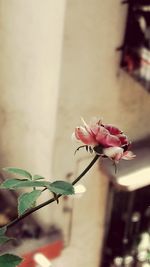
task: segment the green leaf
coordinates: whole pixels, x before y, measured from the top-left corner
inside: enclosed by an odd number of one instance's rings
[[[40,195],[41,195],[42,191],[40,190],[35,190],[29,193],[25,193],[21,195],[18,199],[18,211],[19,215],[21,215],[28,209],[30,209]]]
[[[11,240],[14,240],[14,238],[10,238],[5,235],[5,233],[7,229],[7,227],[5,226],[3,227],[1,227],[0,230],[0,245],[1,245]]]
[[[2,244],[8,241],[9,239],[10,238],[4,235],[7,229],[7,227],[5,226],[1,228],[0,229],[0,244]]]
[[[0,267],[15,267],[19,265],[22,261],[23,259],[15,255],[11,254],[4,254],[0,256]]]
[[[7,227],[5,226],[3,227],[1,227],[0,230],[0,236],[5,234],[5,233],[7,229]]]
[[[43,176],[39,175],[38,176],[37,174],[33,176],[33,180],[38,180],[45,179]]]
[[[7,229],[7,227],[5,226],[1,228],[0,229],[0,244],[2,244],[8,241],[10,239],[8,237],[4,235]]]
[[[23,179],[25,180],[15,179],[9,179],[5,181],[1,184],[0,189],[14,189],[18,188],[31,187],[46,187],[50,185],[50,182],[42,181],[32,181],[27,180]]]
[[[12,240],[12,238],[8,238],[10,237],[0,235],[0,245],[1,245],[11,240]]]
[[[52,192],[57,194],[68,195],[74,194],[74,188],[72,184],[65,181],[56,181],[52,183],[48,186],[48,189]]]
[[[15,187],[16,186],[21,183],[25,181],[29,182],[28,181],[30,180],[24,179],[23,180],[17,179],[8,179],[4,181],[0,186],[1,189],[14,189]]]
[[[23,177],[25,177],[29,179],[30,180],[32,180],[32,175],[27,171],[22,169],[10,167],[5,167],[7,168],[3,168],[3,170],[9,172],[9,173],[18,174]]]

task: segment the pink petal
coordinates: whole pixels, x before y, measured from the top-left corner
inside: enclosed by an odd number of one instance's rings
[[[119,139],[121,143],[121,145],[127,145],[129,143],[126,135],[122,134],[120,134],[116,136],[119,138]]]
[[[87,145],[92,145],[97,144],[97,143],[91,134],[83,127],[79,127],[75,128],[75,137],[82,142]]]
[[[117,147],[121,146],[121,143],[118,137],[113,135],[107,135],[106,140],[106,145],[108,146],[112,146],[116,147],[117,145]]]
[[[134,155],[132,151],[127,151],[123,153],[122,159],[127,160],[131,160],[135,158],[136,157],[135,153]]]
[[[79,141],[76,137],[75,132],[73,132],[71,136],[71,139],[74,141]]]
[[[84,126],[84,127],[87,131],[87,132],[91,133],[91,131],[90,127],[81,116],[81,121],[83,122]]]
[[[93,135],[97,135],[100,130],[100,126],[97,124],[92,126],[91,125],[90,129],[93,134]]]
[[[96,124],[91,124],[93,125],[89,124],[89,126],[81,116],[81,119],[84,125],[84,127],[91,136],[93,136],[93,137],[95,141],[95,132],[93,130],[97,131],[96,132],[99,130],[99,126],[96,122]]]
[[[101,144],[105,143],[105,139],[108,134],[109,134],[108,130],[103,127],[104,126],[99,126],[95,137],[99,144]],[[96,128],[95,131],[96,133]]]
[[[121,143],[118,137],[113,135],[109,134],[109,131],[103,127],[101,126],[100,125],[100,129],[97,135],[96,136],[96,140],[97,140],[99,144],[101,144],[106,147],[110,147],[113,146],[117,147],[121,146]]]
[[[95,117],[94,117],[89,124],[89,126],[91,134],[95,136],[95,134],[96,136],[99,131],[99,129],[101,125],[101,120],[100,120]]]
[[[109,134],[116,135],[120,134],[123,132],[121,130],[114,126],[109,124],[107,124],[103,126],[111,133]]]

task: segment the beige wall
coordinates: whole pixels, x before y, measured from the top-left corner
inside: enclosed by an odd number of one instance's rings
[[[86,153],[80,152],[74,157],[73,152],[75,148],[71,145],[70,136],[75,126],[80,124],[80,115],[88,120],[93,116],[97,116],[104,119],[105,122],[112,123],[117,125],[128,134],[131,140],[142,138],[150,133],[149,115],[150,111],[150,96],[141,86],[136,83],[127,75],[119,69],[120,53],[115,51],[117,47],[121,45],[123,39],[126,16],[126,6],[120,4],[120,1],[77,0],[68,0],[67,5],[65,23],[63,51],[63,60],[61,70],[61,77],[57,120],[56,137],[55,142],[53,171],[56,177],[64,178],[68,172],[75,172],[76,168],[78,173],[87,165]],[[78,266],[98,266],[99,256],[98,251],[102,245],[103,240],[104,222],[104,208],[106,204],[107,184],[107,179],[101,175],[99,171],[95,171],[93,175],[91,174],[84,178],[84,183],[87,187],[88,193],[74,206],[74,214],[71,249],[64,252],[65,266],[69,266],[70,262],[67,258],[69,251],[78,259]],[[82,166],[76,167],[77,163],[82,158]],[[63,223],[64,214],[62,214],[60,224]],[[82,249],[82,254],[80,257],[78,248]],[[71,266],[77,266],[76,260]],[[91,197],[94,204],[90,205]],[[91,243],[96,245],[91,249]],[[55,213],[56,217],[56,222],[59,215]],[[93,207],[94,205],[94,217],[93,214]],[[60,213],[60,209],[56,212]],[[89,254],[90,248],[92,252]]]
[[[59,77],[61,60],[61,53],[63,33],[65,4],[65,0],[58,1],[52,0],[32,0],[28,1],[24,0],[0,0],[0,8],[1,12],[0,19],[0,38],[1,42],[0,57],[0,87],[1,91],[0,108],[0,147],[1,167],[8,166],[14,166],[27,169],[32,172],[44,175],[49,179],[52,176],[51,169],[53,158],[52,150],[53,144],[56,119],[56,114],[58,94]],[[42,211],[41,220],[50,222],[50,218],[44,215],[44,211]]]
[[[19,0],[0,0],[1,9],[0,32],[1,37],[0,64],[1,99],[0,106],[1,117],[0,121],[1,127],[0,144],[1,166],[14,165],[34,171],[47,176],[62,179],[71,171],[75,176],[91,161],[83,151],[74,157],[74,147],[70,137],[75,126],[80,123],[80,115],[88,120],[93,116],[100,116],[107,122],[117,124],[133,139],[144,137],[150,133],[149,115],[150,95],[139,85],[123,72],[119,70],[120,54],[114,50],[121,44],[123,38],[126,14],[126,7],[118,1],[80,0],[68,0],[66,5],[65,22],[65,27],[63,32],[65,4],[65,0],[61,1]],[[64,251],[60,260],[67,266],[90,267],[98,266],[100,249],[102,245],[104,226],[104,218],[108,181],[96,167],[82,180],[87,187],[87,192],[83,198],[76,200],[69,200],[69,204],[73,209],[73,225],[70,246]],[[65,238],[67,239],[68,229],[65,228],[64,222],[69,223],[70,217],[62,212],[62,200],[60,206],[54,205],[38,214],[42,223],[55,222],[65,230]],[[81,163],[77,164],[79,159]]]
[[[38,0],[29,1],[23,0],[19,1],[15,0],[10,1],[6,0],[0,0],[1,9],[0,32],[1,38],[0,63],[1,69],[0,73],[1,91],[1,102],[0,106],[1,118],[1,155],[6,154],[3,158],[3,163],[18,165],[28,168],[34,171],[41,172],[45,175],[50,175],[50,167],[52,159],[51,150],[55,125],[55,116],[57,104],[58,89],[61,54],[65,1],[61,1],[61,4],[56,1],[50,1],[46,0],[42,1]]]

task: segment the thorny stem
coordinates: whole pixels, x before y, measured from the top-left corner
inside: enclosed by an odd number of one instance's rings
[[[9,228],[16,224],[23,219],[31,214],[44,207],[50,204],[55,201],[56,201],[56,198],[54,197],[50,199],[31,209],[26,212],[22,215],[12,221],[8,224],[7,223],[6,227]],[[72,183],[72,185],[74,185],[88,172],[98,159],[101,156],[97,155],[96,155],[90,163],[84,170]],[[59,194],[57,195],[57,199],[61,197],[63,195]]]

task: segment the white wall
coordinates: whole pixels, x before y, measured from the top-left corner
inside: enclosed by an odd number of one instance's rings
[[[63,33],[65,4],[65,0],[58,1],[52,0],[46,0],[42,1],[38,0],[32,0],[28,1],[24,0],[0,0],[0,8],[1,12],[0,19],[0,88],[1,92],[0,107],[0,147],[1,167],[8,166],[14,166],[27,169],[34,172],[44,175],[49,179],[52,176],[51,169],[53,158],[52,154],[57,104],[59,79],[61,59],[61,53]],[[46,216],[41,216],[42,221],[50,221],[50,217]]]

